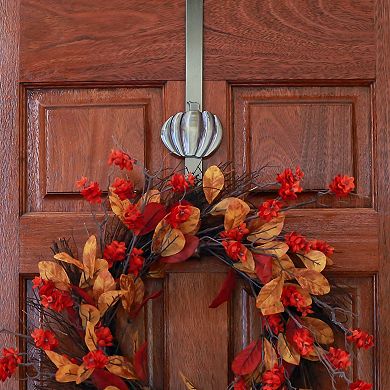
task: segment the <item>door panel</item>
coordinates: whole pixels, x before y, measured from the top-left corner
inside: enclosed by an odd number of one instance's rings
[[[346,289],[334,293],[358,314],[353,325],[368,329],[380,337],[375,350],[356,356],[353,375],[375,382],[375,389],[390,388],[388,373],[379,371],[379,364],[388,367],[390,343],[387,337],[390,311],[384,304],[389,286],[389,205],[390,189],[388,185],[390,110],[389,106],[390,20],[390,4],[381,0],[325,0],[251,0],[227,1],[205,0],[204,73],[204,107],[219,116],[224,128],[223,143],[215,154],[204,162],[205,166],[228,160],[233,162],[236,174],[253,170],[265,164],[273,165],[264,171],[263,179],[269,179],[286,166],[300,165],[306,172],[304,198],[325,187],[334,174],[343,172],[356,176],[356,194],[339,205],[328,199],[322,204],[291,212],[286,228],[326,240],[336,247],[335,264],[329,275]],[[7,260],[0,273],[10,287],[20,277],[21,306],[38,261],[51,255],[49,246],[58,237],[74,237],[73,245],[80,247],[95,224],[87,206],[74,188],[74,180],[83,174],[107,185],[106,155],[113,143],[112,138],[152,169],[176,166],[180,161],[169,156],[160,140],[160,128],[165,119],[184,108],[185,49],[184,44],[185,1],[91,1],[20,0],[20,20],[16,9],[7,4],[6,20],[20,32],[20,39],[12,29],[7,42],[12,48],[5,64],[6,83],[0,83],[1,93],[11,97],[0,113],[4,130],[0,144],[12,152],[16,135],[16,86],[20,82],[20,205],[9,195],[16,193],[17,164],[5,164],[1,171],[6,178],[4,199],[8,214],[0,215],[4,228],[0,235],[1,254],[4,259],[14,259],[18,247],[20,254],[19,274],[15,262]],[[201,259],[170,267],[163,278],[148,281],[148,290],[164,289],[163,297],[148,304],[141,318],[140,337],[149,340],[149,377],[155,389],[181,389],[180,370],[200,389],[223,389],[232,378],[229,368],[232,357],[259,333],[259,317],[251,298],[241,285],[230,303],[213,310],[207,308],[219,288],[226,270],[216,259]],[[313,376],[319,389],[331,389],[321,366],[313,364]],[[0,288],[3,297],[12,297],[13,305],[4,313],[7,319],[15,318],[17,292]],[[255,202],[275,194],[275,189],[254,195]],[[20,59],[11,59],[20,41]],[[19,77],[8,68],[21,68]]]

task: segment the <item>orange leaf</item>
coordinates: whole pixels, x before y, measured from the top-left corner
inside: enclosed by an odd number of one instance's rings
[[[280,300],[284,283],[284,279],[282,275],[277,278],[272,280],[263,286],[260,291],[256,299],[256,305],[261,311],[263,315],[277,314],[284,311],[284,307]]]
[[[153,236],[152,247],[152,251],[159,254],[163,257],[171,256],[177,254],[184,248],[185,244],[185,239],[183,234],[181,230],[172,228],[164,219],[157,226]]]
[[[79,366],[76,364],[69,363],[69,364],[59,367],[55,375],[55,378],[57,382],[63,383],[72,382],[77,380],[78,374]]]
[[[135,374],[133,365],[128,361],[125,357],[117,355],[111,355],[113,356],[109,356],[109,362],[106,366],[107,370],[116,375],[123,378],[128,379],[137,379]]]
[[[250,208],[247,203],[237,198],[233,198],[229,203],[227,207],[224,222],[224,227],[226,231],[233,229],[237,227],[245,221],[247,215],[250,211]]]
[[[210,166],[204,174],[203,179],[203,190],[207,201],[210,205],[218,195],[224,186],[224,176],[221,170],[216,166]]]
[[[170,256],[163,257],[159,260],[165,263],[176,263],[183,262],[190,258],[195,252],[199,244],[199,238],[195,236],[190,235],[186,235],[185,238],[185,245],[183,249],[178,253],[174,255]]]
[[[48,261],[39,261],[38,265],[40,276],[43,280],[48,280],[53,282],[58,289],[66,291],[70,289],[70,281],[68,276],[65,270],[58,264],[54,262]]]
[[[57,368],[67,365],[71,364],[71,361],[67,358],[53,351],[45,350],[45,352],[48,357],[51,361]]]
[[[273,240],[280,234],[283,228],[285,216],[280,214],[278,217],[273,219],[269,222],[263,223],[263,221],[259,219],[254,220],[248,227],[251,232],[247,237],[248,241],[258,244],[263,244]]]
[[[81,304],[80,306],[80,310],[79,310],[83,328],[87,327],[87,322],[91,322],[95,327],[100,320],[100,313],[98,309],[94,306],[89,304]]]
[[[278,339],[278,348],[277,348],[280,356],[287,362],[294,365],[299,365],[300,360],[300,356],[299,352],[295,350],[293,346],[288,342],[284,334],[280,333],[279,332]]]
[[[324,295],[330,292],[330,287],[329,283],[325,277],[320,273],[314,270],[304,269],[294,269],[292,271],[296,279],[301,286],[301,287],[305,289],[309,292],[314,295]]]
[[[243,350],[235,357],[232,363],[232,371],[237,375],[244,375],[251,374],[257,367],[260,363],[262,358],[262,350],[260,341],[253,341]]]
[[[75,265],[77,267],[82,270],[84,270],[84,266],[83,263],[76,259],[75,259],[65,252],[61,252],[54,255],[54,257],[55,259],[66,263]]]
[[[97,338],[94,327],[96,326],[92,323],[87,321],[85,333],[85,339],[84,337],[85,343],[86,345],[90,352],[91,351],[96,351],[97,347]]]
[[[76,384],[80,384],[91,376],[94,370],[95,369],[88,369],[83,365],[85,364],[80,364],[82,365],[78,367],[76,382]]]
[[[116,289],[116,283],[111,273],[107,270],[103,270],[103,271],[99,273],[95,280],[93,287],[93,295],[95,299],[96,302],[102,293],[109,291],[112,291]]]
[[[194,235],[198,231],[200,219],[200,210],[197,208],[193,206],[188,206],[191,210],[191,214],[189,218],[186,222],[181,223],[178,228],[183,234],[188,235]]]

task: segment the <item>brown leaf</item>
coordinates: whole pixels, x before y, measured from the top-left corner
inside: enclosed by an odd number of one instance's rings
[[[88,369],[83,365],[85,364],[81,364],[78,368],[76,382],[76,384],[80,384],[91,376],[94,370],[95,369]]]
[[[260,309],[263,315],[277,314],[284,311],[283,303],[282,305],[281,300],[281,296],[284,282],[284,278],[281,274],[280,276],[272,280],[261,288],[260,292],[257,297],[256,302],[256,307]]]
[[[142,196],[137,203],[137,206],[140,207],[144,204],[145,205],[151,203],[160,203],[161,201],[161,195],[159,190],[157,189],[152,189],[143,194]]]
[[[319,272],[323,271],[327,264],[326,256],[323,252],[316,250],[311,250],[307,253],[303,254],[297,254],[298,258],[302,261],[307,268]]]
[[[185,238],[186,241],[183,250],[176,254],[171,256],[168,256],[161,258],[160,262],[167,263],[177,263],[186,261],[188,259],[193,256],[197,249],[199,244],[199,238],[195,236],[190,235],[186,235]]]
[[[224,186],[224,176],[222,172],[218,167],[214,165],[209,167],[204,174],[203,179],[203,190],[207,201],[210,205],[218,195]]]
[[[82,304],[81,303],[79,312],[82,323],[83,328],[87,327],[87,322],[91,322],[95,327],[100,320],[100,311],[95,307],[91,305],[87,304]]]
[[[115,291],[110,291],[106,292],[101,295],[100,296],[98,302],[98,308],[101,314],[101,318],[105,313],[105,312],[117,302],[122,295],[123,293],[122,291],[114,290]]]
[[[83,262],[85,271],[84,271],[86,280],[92,277],[93,277],[95,268],[96,255],[97,247],[97,242],[96,237],[95,235],[91,235],[88,239],[84,247],[83,252]]]
[[[321,320],[316,318],[310,317],[301,317],[301,322],[310,330],[314,337],[316,341],[320,344],[330,344],[334,343],[334,336],[333,331],[330,326]]]
[[[130,204],[130,200],[126,199],[122,201],[117,194],[114,193],[112,187],[110,187],[110,191],[111,193],[109,197],[111,208],[115,215],[122,221],[123,221],[123,216],[126,210]]]
[[[180,375],[183,382],[187,390],[197,390],[193,384],[193,383],[190,382],[188,378],[187,379],[181,371],[180,370],[179,375]]]
[[[82,270],[84,270],[84,266],[83,263],[76,259],[75,259],[65,252],[61,252],[54,255],[54,257],[55,259],[66,263],[75,265],[77,267]]]
[[[105,390],[120,390],[118,387],[114,386],[108,386],[103,389]]]
[[[116,283],[113,277],[109,271],[107,270],[103,270],[103,271],[99,273],[95,280],[93,287],[93,295],[96,302],[102,293],[109,291],[112,291],[116,289]]]
[[[233,198],[229,203],[226,210],[224,221],[224,226],[225,230],[230,230],[235,228],[245,221],[246,217],[250,211],[250,208],[247,203],[237,198]]]
[[[178,228],[183,234],[188,235],[192,235],[196,234],[199,228],[200,216],[200,210],[197,208],[193,206],[189,206],[191,210],[191,214],[189,218],[186,222],[180,224]]]
[[[174,255],[178,253],[184,248],[185,244],[185,238],[183,234],[179,229],[175,229],[170,226],[165,220],[162,220],[157,226],[153,235],[152,248],[153,253],[160,254],[162,257]]]
[[[254,220],[248,227],[251,232],[247,237],[248,241],[258,244],[263,244],[275,239],[281,232],[283,228],[285,216],[282,213],[281,215],[273,219],[269,222],[263,223],[263,221],[259,219]]]
[[[59,264],[49,261],[39,261],[38,265],[40,276],[43,280],[49,280],[53,282],[58,289],[68,291],[70,288],[70,281],[68,276],[66,272]]]
[[[230,202],[237,198],[231,197],[227,197],[229,198],[225,198],[218,203],[211,209],[210,214],[213,216],[221,216],[225,215],[227,209]]]
[[[45,350],[45,352],[48,357],[54,365],[58,368],[62,367],[63,366],[71,364],[71,361],[67,358],[53,351]]]
[[[264,357],[263,357],[266,370],[270,370],[274,368],[275,364],[279,363],[278,362],[278,357],[276,352],[273,346],[270,341],[264,338],[263,341],[263,345]]]
[[[87,322],[85,332],[85,339],[84,337],[85,343],[86,345],[90,352],[91,351],[96,351],[97,347],[97,337],[95,331],[95,325],[90,322]]]
[[[111,355],[113,356],[109,356],[109,362],[106,366],[107,370],[116,375],[126,379],[137,379],[137,378],[134,372],[134,368],[132,364],[125,357],[117,355]]]
[[[279,258],[286,254],[289,248],[287,244],[285,242],[277,241],[270,241],[259,246],[255,246],[251,251],[257,254],[261,254],[275,256]]]
[[[64,383],[76,381],[77,379],[78,374],[79,366],[76,364],[69,363],[69,364],[59,367],[55,375],[55,378],[57,382]]]
[[[307,269],[294,269],[292,271],[296,279],[301,286],[301,287],[305,289],[309,292],[314,295],[324,295],[330,292],[330,287],[329,283],[325,277],[320,273],[316,271]]]
[[[289,343],[285,337],[285,335],[281,333],[279,333],[278,338],[278,343],[277,347],[279,355],[287,362],[294,365],[299,365],[300,360],[300,356],[299,352],[295,350],[293,346]]]

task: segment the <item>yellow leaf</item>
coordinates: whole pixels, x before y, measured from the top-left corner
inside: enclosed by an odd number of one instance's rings
[[[301,317],[301,322],[310,330],[314,337],[316,341],[320,344],[332,344],[334,341],[334,336],[333,331],[328,324],[319,319],[311,317]]]
[[[79,367],[78,365],[70,363],[71,364],[64,365],[58,368],[57,373],[56,371],[55,377],[56,381],[62,383],[72,382],[77,380],[77,375]]]
[[[112,210],[117,217],[122,221],[123,221],[123,216],[126,210],[130,204],[130,200],[126,199],[122,201],[117,194],[114,193],[112,187],[110,187],[111,195],[110,193],[109,199],[111,207]]]
[[[197,207],[189,206],[191,210],[191,214],[189,218],[186,222],[180,224],[178,228],[183,234],[187,234],[194,235],[198,231],[200,219],[200,211]]]
[[[216,166],[210,166],[204,174],[203,179],[203,190],[207,201],[210,205],[218,195],[224,186],[224,176],[221,170]]]
[[[251,232],[247,237],[248,241],[258,244],[265,243],[272,240],[275,240],[277,236],[281,233],[282,229],[283,229],[285,216],[282,214],[268,222],[264,223],[259,219],[255,220],[249,225],[249,229]]]
[[[278,338],[278,343],[277,348],[280,356],[287,362],[294,365],[299,365],[300,360],[300,356],[299,352],[295,350],[293,346],[289,344],[284,335],[285,334],[279,333]]]
[[[307,268],[310,269],[320,272],[326,267],[327,263],[325,254],[323,252],[316,250],[310,250],[308,253],[304,254],[297,254],[297,255]]]
[[[91,376],[94,370],[95,369],[86,369],[86,368],[83,363],[82,365],[78,367],[76,382],[76,384],[80,384]]]
[[[185,244],[185,238],[183,234],[179,229],[175,229],[170,226],[164,219],[157,226],[153,235],[152,248],[153,253],[158,253],[163,257],[170,256],[178,253],[184,248]]]
[[[113,277],[109,271],[107,270],[103,270],[103,271],[99,273],[95,280],[93,287],[93,295],[96,301],[98,300],[99,296],[103,293],[108,291],[112,291],[116,289],[116,283]]]
[[[278,276],[283,273],[285,279],[292,279],[293,277],[291,274],[292,270],[296,268],[293,262],[287,254],[286,254],[284,255],[283,255],[279,258],[273,258],[272,261],[272,270],[273,276],[274,278]]]
[[[322,295],[326,294],[330,292],[330,287],[329,283],[325,277],[320,273],[316,271],[307,269],[293,269],[292,272],[296,279],[303,289],[305,289],[309,292],[314,295]]]
[[[135,375],[133,366],[125,357],[117,355],[114,355],[109,357],[109,362],[106,366],[107,370],[114,374],[127,379],[137,379],[136,375]]]
[[[275,364],[279,363],[278,362],[278,357],[276,352],[271,342],[264,338],[263,340],[264,362],[266,370],[270,370],[274,368]]]
[[[122,291],[116,290],[114,291],[110,291],[106,292],[101,295],[100,296],[98,302],[98,308],[100,312],[101,318],[105,313],[106,311],[116,303],[123,293]]]
[[[83,252],[83,262],[85,271],[84,271],[86,280],[92,277],[93,277],[94,273],[96,257],[97,243],[96,236],[92,235],[88,238],[88,239],[84,247]]]
[[[275,256],[279,258],[286,254],[289,248],[287,244],[285,242],[277,241],[271,241],[258,246],[256,246],[250,250],[255,253],[258,254],[262,254],[266,255]]]
[[[229,203],[225,215],[224,222],[224,226],[225,230],[233,229],[237,227],[245,221],[247,215],[250,211],[250,208],[247,203],[237,198],[233,198]]]
[[[90,352],[91,351],[95,351],[97,348],[97,337],[95,331],[95,327],[91,322],[87,322],[86,326],[85,335],[85,339],[84,337],[85,343],[86,345]]]
[[[39,261],[38,265],[40,276],[43,280],[49,280],[53,282],[58,289],[67,291],[70,289],[69,284],[70,286],[70,281],[68,276],[65,270],[58,264],[53,262],[47,261]]]
[[[260,292],[257,297],[256,302],[256,307],[260,309],[263,315],[267,315],[279,313],[284,311],[283,305],[280,301],[284,282],[284,278],[281,274],[280,276],[272,280],[266,284],[261,288]]]
[[[83,328],[87,327],[87,322],[91,322],[95,327],[100,320],[100,311],[95,307],[91,305],[87,304],[81,304],[80,306],[80,310],[79,310]]]
[[[71,364],[71,361],[67,358],[53,351],[45,350],[45,352],[48,357],[57,368],[67,365]]]
[[[186,387],[187,390],[197,390],[194,385],[190,382],[188,378],[187,379],[181,371],[180,370],[179,375],[180,375],[183,382]]]
[[[72,264],[79,268],[79,269],[84,270],[84,265],[79,260],[75,259],[65,252],[60,252],[62,253],[55,254],[54,257],[57,260],[67,263]]]
[[[222,200],[218,203],[211,209],[210,214],[213,216],[218,216],[225,215],[227,209],[229,204],[232,200],[236,199],[238,199],[233,197],[229,197]]]

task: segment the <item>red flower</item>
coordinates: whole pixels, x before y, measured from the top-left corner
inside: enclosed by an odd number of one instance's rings
[[[58,340],[53,332],[49,330],[44,331],[46,330],[40,328],[36,328],[31,334],[34,340],[35,346],[44,350],[48,350],[51,351],[56,348],[59,344]]]
[[[267,222],[271,221],[272,219],[278,217],[280,211],[283,204],[279,201],[275,200],[268,200],[264,202],[263,202],[261,206],[259,208],[259,214],[258,212],[259,217],[266,221]]]
[[[240,261],[244,262],[246,261],[247,249],[244,245],[237,241],[223,241],[222,244],[225,249],[226,252],[231,259],[235,261]]]
[[[111,268],[114,262],[120,261],[124,261],[126,249],[125,242],[120,242],[115,240],[105,247],[103,255],[104,259],[106,259],[109,265],[109,268]]]
[[[173,208],[167,218],[168,223],[174,228],[178,228],[180,224],[186,222],[190,217],[192,213],[191,207],[187,205],[183,205],[179,204]]]
[[[300,185],[300,180],[303,178],[304,174],[298,166],[294,174],[290,168],[287,169],[282,173],[277,176],[276,180],[281,184],[281,188],[279,190],[279,194],[283,200],[296,199],[297,197],[296,193],[302,192],[303,189]]]
[[[15,372],[17,368],[18,364],[21,364],[23,360],[21,356],[19,355],[17,350],[13,348],[4,348],[3,351],[3,355],[1,359],[0,360],[0,379],[1,381],[5,381],[6,379],[11,377]]]
[[[368,334],[360,329],[351,330],[351,334],[347,336],[347,340],[351,342],[354,342],[358,348],[363,348],[367,350],[373,346],[374,344],[373,340],[373,336]]]
[[[348,369],[351,365],[350,357],[349,353],[342,349],[331,347],[330,346],[329,352],[325,356],[333,366],[337,369],[344,370]]]
[[[43,281],[42,281],[41,277],[37,276],[35,276],[32,282],[33,284],[32,288],[34,289],[38,288],[42,285]]]
[[[108,359],[106,355],[100,350],[96,350],[98,351],[92,351],[83,357],[83,362],[86,369],[104,368],[108,362]]]
[[[303,356],[305,356],[311,353],[314,349],[314,339],[312,335],[308,329],[304,328],[300,328],[295,331],[292,339],[299,353]]]
[[[329,187],[332,193],[333,193],[338,197],[346,197],[355,187],[354,181],[354,177],[338,175],[333,180],[329,185]]]
[[[242,378],[240,379],[236,378],[236,380],[234,384],[234,388],[232,389],[237,390],[247,390],[247,387],[245,382]]]
[[[300,312],[302,313],[302,316],[306,316],[308,314],[313,313],[310,305],[308,306],[305,305],[305,300],[304,296],[300,293],[296,287],[292,285],[288,285],[283,287],[282,295],[281,297],[281,301],[285,307],[291,306],[296,308]]]
[[[76,187],[79,188],[83,188],[86,184],[88,180],[87,177],[83,176],[77,181],[76,182]]]
[[[129,264],[128,273],[132,273],[133,275],[138,276],[139,272],[142,268],[144,263],[143,250],[134,247],[130,255],[130,259]]]
[[[282,332],[284,332],[284,324],[282,318],[279,314],[273,314],[265,316],[266,321],[267,321],[269,326],[274,334],[277,335]]]
[[[80,192],[81,194],[89,203],[94,204],[100,204],[102,200],[101,197],[102,193],[100,189],[99,184],[96,182],[89,182],[91,183],[87,186],[86,187],[84,183],[84,187]]]
[[[120,150],[111,150],[111,152],[109,156],[108,163],[110,165],[114,165],[118,166],[121,170],[126,169],[130,171],[133,170],[133,164],[137,161],[133,159],[128,155],[128,154]]]
[[[124,224],[129,228],[127,229],[133,230],[135,234],[138,234],[141,230],[144,225],[144,223],[143,218],[141,213],[136,205],[130,204],[125,211],[123,216],[123,220]]]
[[[220,237],[236,241],[242,241],[243,237],[249,234],[249,230],[246,228],[246,224],[242,222],[239,226],[233,229],[226,231],[220,233]]]
[[[306,253],[310,250],[310,244],[306,239],[305,237],[295,232],[291,232],[291,233],[285,235],[285,240],[289,247],[292,252],[296,253],[302,251]]]
[[[169,183],[172,187],[172,190],[177,193],[182,193],[186,191],[190,186],[194,186],[195,182],[195,178],[193,174],[191,174],[187,175],[187,179],[183,174],[179,173],[175,173],[172,177]]]
[[[366,382],[364,382],[360,380],[359,380],[350,384],[349,387],[350,390],[370,390],[372,389],[372,385]]]
[[[329,257],[333,255],[334,251],[334,248],[327,243],[326,241],[318,240],[314,240],[310,242],[310,247],[312,250],[316,250],[320,251]]]
[[[113,344],[113,337],[109,328],[107,327],[100,327],[95,330],[95,333],[97,337],[97,342],[98,346],[102,347],[106,347],[114,345]]]
[[[60,312],[67,308],[73,307],[74,302],[72,298],[69,293],[64,291],[58,290],[55,286],[53,282],[43,280],[42,285],[39,289],[39,294],[41,298],[41,303],[44,307],[49,308],[57,312]]]
[[[134,191],[134,187],[132,182],[129,180],[122,179],[117,177],[111,186],[115,189],[113,191],[121,200],[130,199],[134,198],[136,195]]]
[[[265,390],[276,390],[280,388],[284,382],[285,380],[284,371],[284,367],[282,366],[278,366],[276,363],[274,367],[272,370],[268,370],[263,373],[262,378],[262,389]]]

